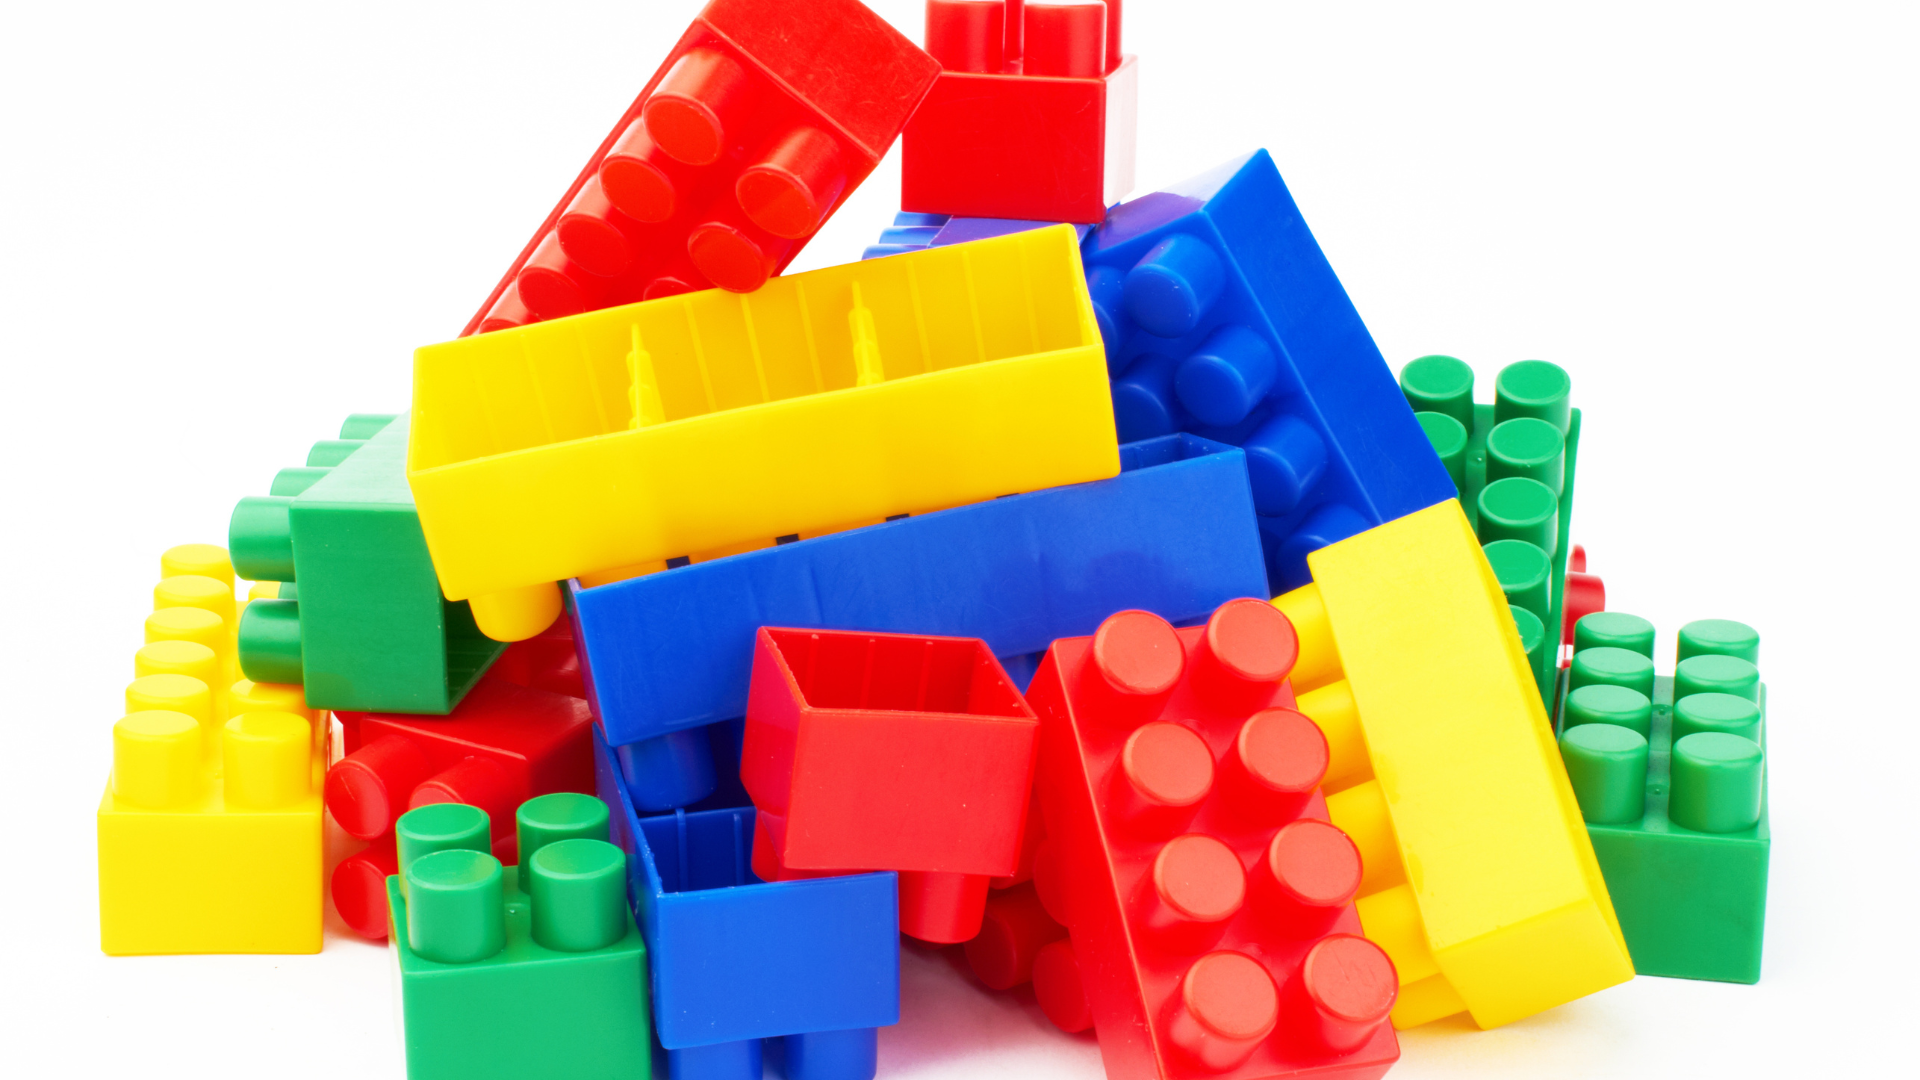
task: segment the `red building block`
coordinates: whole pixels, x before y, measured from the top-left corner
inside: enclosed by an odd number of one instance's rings
[[[585,699],[587,695],[579,657],[575,646],[572,619],[561,618],[535,637],[510,644],[483,677],[500,679],[535,689]]]
[[[483,332],[712,286],[749,292],[785,266],[876,165],[934,81],[939,65],[857,0],[714,0],[703,9],[462,333]]]
[[[492,676],[482,679],[451,714],[445,717],[347,712],[334,713],[342,724],[344,757],[328,770],[324,787],[326,808],[345,832],[373,843],[337,866],[329,883],[336,908],[352,929],[374,940],[386,937],[385,877],[396,872],[392,826],[406,810],[433,802],[462,802],[486,809],[494,829],[494,853],[505,862],[514,863],[514,811],[526,798],[561,791],[594,794],[590,710],[584,699],[532,688]]]
[[[990,893],[979,933],[964,945],[964,954],[973,973],[984,984],[993,990],[1007,990],[1031,980],[1036,960],[1044,948],[1067,937],[1067,931],[1048,914],[1030,882]]]
[[[1571,645],[1574,639],[1574,629],[1580,618],[1592,613],[1605,610],[1605,586],[1601,576],[1586,573],[1586,553],[1583,546],[1575,545],[1569,557],[1565,581],[1562,631],[1560,644],[1563,648]],[[1570,654],[1560,666],[1569,666]]]
[[[1093,1023],[1110,1080],[1169,1080],[1186,1077],[1376,1077],[1398,1059],[1398,1043],[1387,1020],[1396,996],[1397,974],[1384,952],[1363,938],[1352,901],[1363,876],[1358,849],[1328,818],[1319,786],[1329,760],[1326,740],[1314,723],[1296,711],[1287,678],[1298,652],[1289,620],[1265,601],[1242,599],[1223,604],[1204,627],[1177,630],[1153,614],[1131,610],[1109,617],[1092,637],[1055,641],[1027,693],[1042,723],[1040,786],[1048,830],[1036,881],[1057,889],[1071,941],[1048,944],[1035,959],[1034,992],[1051,1019],[1070,1030]]]
[[[984,642],[977,639],[761,627],[749,690],[741,778],[758,811],[756,835],[767,838],[760,862],[784,877],[795,871],[901,870],[902,931],[927,940],[957,942],[975,936],[991,877],[1013,876],[1018,866],[1038,732],[1033,713]]]
[[[928,0],[926,46],[943,69],[903,135],[902,209],[911,212],[1095,224],[1133,187],[1137,84],[1137,58],[1121,55],[1121,0],[1023,4],[1018,0]]]

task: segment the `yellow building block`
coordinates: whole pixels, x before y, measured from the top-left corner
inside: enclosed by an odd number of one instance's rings
[[[1293,675],[1299,708],[1324,728],[1333,758],[1326,783],[1330,816],[1360,847],[1366,868],[1358,908],[1364,932],[1393,958],[1403,987],[1392,1020],[1401,1029],[1464,1011],[1482,1028],[1508,1023],[1632,978],[1632,965],[1507,603],[1459,504],[1450,499],[1309,554],[1313,583],[1272,601],[1294,621],[1302,651]]]
[[[216,696],[206,680],[226,677],[232,649],[226,613],[232,611],[232,584],[201,574],[173,574],[162,580],[126,694],[127,714],[113,726],[113,771],[97,813],[101,948],[109,954],[194,953],[300,953],[320,950],[323,870],[321,786],[327,749],[318,731],[328,717],[305,709],[301,688],[242,682]],[[169,551],[169,560],[191,553],[194,567],[213,568],[223,550]]]
[[[470,599],[481,628],[494,637],[530,637],[559,611],[557,580],[621,567],[629,572],[745,542],[815,533],[896,514],[924,512],[1027,490],[1115,476],[1119,465],[1102,340],[1089,302],[1072,227],[1061,226],[776,278],[753,294],[701,291],[461,339],[417,350],[408,474],[428,547],[447,598]]]

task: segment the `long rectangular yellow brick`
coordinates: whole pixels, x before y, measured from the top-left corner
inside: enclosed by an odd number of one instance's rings
[[[1313,583],[1273,601],[1296,624],[1303,652],[1294,677],[1300,708],[1326,728],[1336,759],[1329,771],[1329,814],[1361,846],[1368,868],[1358,907],[1365,932],[1394,957],[1404,986],[1393,1020],[1402,1029],[1465,1010],[1481,1028],[1509,1023],[1633,977],[1631,962],[1503,593],[1457,501],[1450,500],[1351,537],[1308,555]]]

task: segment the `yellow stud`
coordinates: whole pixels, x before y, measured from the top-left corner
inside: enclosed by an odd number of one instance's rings
[[[309,794],[311,781],[311,751],[308,720],[286,712],[254,712],[232,718],[223,729],[223,742],[225,797],[230,808],[272,809],[297,803]]]
[[[231,591],[234,580],[234,572],[226,549],[217,545],[203,544],[182,544],[169,549],[161,556],[161,579],[184,575],[204,576],[224,583]]]
[[[206,780],[202,765],[200,724],[195,717],[174,711],[152,710],[127,714],[114,724],[113,797],[147,809],[180,809],[194,806],[202,796]]]
[[[235,600],[232,585],[207,576],[186,574],[163,579],[154,587],[154,606],[156,610],[174,607],[191,607],[206,610],[218,615],[230,630],[235,624]]]
[[[488,637],[498,641],[512,642],[534,637],[549,627],[564,609],[561,593],[557,584],[546,582],[537,585],[478,595],[471,598],[470,607],[478,628]]]

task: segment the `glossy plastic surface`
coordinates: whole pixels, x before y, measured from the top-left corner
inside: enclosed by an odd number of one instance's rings
[[[1072,940],[1064,953],[1058,945],[1034,968],[1035,993],[1058,1025],[1072,1030],[1081,1015],[1070,984],[1080,985],[1110,1080],[1183,1077],[1380,1076],[1400,1055],[1388,1017],[1398,988],[1393,966],[1379,948],[1363,940],[1352,902],[1362,878],[1360,851],[1328,822],[1319,786],[1329,760],[1326,739],[1297,710],[1287,679],[1298,649],[1289,621],[1261,599],[1237,599],[1220,607],[1204,626],[1178,630],[1150,613],[1120,611],[1091,636],[1057,641],[1028,691],[1043,728],[1041,795],[1048,833],[1044,851]]]
[[[321,948],[322,807],[318,788],[327,753],[328,715],[306,710],[299,686],[237,681],[233,633],[241,610],[234,598],[234,573],[225,548],[193,543],[169,549],[161,558],[161,575],[125,696],[126,714],[112,726],[113,767],[95,816],[101,949],[111,955],[201,953],[312,953]]]
[[[568,864],[547,854],[554,867],[574,872],[557,878],[525,866],[503,868],[490,855],[462,850],[438,852],[407,868],[413,887],[403,896],[398,876],[386,879],[409,1080],[472,1080],[481,1076],[570,1080],[585,1076],[647,1080],[651,1075],[647,948],[623,902],[609,912],[572,905],[551,890],[556,881],[603,878],[580,871],[611,866],[622,875],[623,852],[601,841],[572,839],[565,844],[584,846]],[[430,942],[446,949],[451,941],[467,948],[461,955],[440,961],[427,958]],[[576,936],[555,936],[555,918]]]
[[[1572,622],[1566,618],[1569,603],[1581,607],[1581,614],[1604,608],[1604,588],[1597,578],[1578,576],[1569,590],[1570,529],[1582,419],[1581,410],[1570,407],[1571,380],[1561,367],[1535,359],[1506,366],[1496,378],[1493,404],[1474,404],[1472,367],[1451,356],[1431,355],[1409,362],[1400,373],[1401,389],[1443,461],[1449,456],[1442,447],[1458,445],[1457,488],[1460,500],[1483,545],[1512,540],[1539,548],[1550,570],[1544,589],[1534,588],[1524,558],[1489,556],[1512,606],[1531,612],[1546,627],[1561,628],[1557,638],[1570,641]],[[1543,701],[1553,706],[1560,650],[1549,648],[1536,651],[1534,668]]]
[[[572,583],[573,608],[599,718],[616,746],[744,714],[755,629],[766,624],[980,637],[1002,659],[1041,651],[1055,638],[1089,633],[1113,610],[1135,606],[1180,623],[1198,619],[1229,598],[1260,593],[1266,580],[1242,455],[1237,449],[1179,434],[1120,447],[1122,473],[1114,479],[1052,488],[767,547],[590,588]]]
[[[928,0],[926,41],[944,69],[904,130],[902,164],[902,207],[908,211],[975,217],[1098,223],[1110,206],[1133,189],[1138,61],[1120,54],[1121,22],[1118,2],[1024,5]]]
[[[1121,438],[1133,441],[1183,430],[1243,447],[1265,543],[1271,591],[1282,591],[1307,582],[1306,552],[1453,496],[1454,486],[1264,149],[1116,208],[1082,246],[1089,288],[1108,348],[1114,413]]]
[[[1310,554],[1314,583],[1274,599],[1299,632],[1301,655],[1292,677],[1300,709],[1325,731],[1332,756],[1325,786],[1331,819],[1359,843],[1366,871],[1357,906],[1365,933],[1392,956],[1402,984],[1393,1022],[1403,1029],[1466,1010],[1481,1028],[1508,1023],[1631,978],[1632,966],[1508,603],[1459,504],[1451,499]]]
[[[714,0],[701,11],[531,239],[462,334],[490,331],[708,287],[750,292],[787,265],[819,227],[872,170],[933,83],[939,65],[857,0]]]
[[[1594,684],[1563,694],[1560,710],[1561,748],[1636,971],[1646,975],[1750,983],[1760,978],[1770,845],[1765,776],[1765,689],[1757,686],[1754,699],[1714,692],[1695,692],[1676,700],[1676,679],[1663,675],[1653,679],[1650,696],[1622,685]],[[1758,636],[1742,624],[1706,619],[1682,632],[1691,656],[1718,655],[1745,664],[1758,655]],[[1583,619],[1576,631],[1582,639],[1652,647],[1652,626],[1630,616],[1608,613]],[[1588,744],[1608,737],[1638,747],[1630,763],[1606,768]],[[1597,712],[1580,699],[1606,693],[1639,707],[1610,715]],[[1627,635],[1628,620],[1645,627],[1645,635]]]
[[[449,717],[340,712],[345,756],[326,771],[325,796],[329,811],[347,834],[376,843],[342,862],[330,880],[335,906],[356,932],[375,939],[383,933],[375,889],[393,857],[387,839],[395,822],[410,808],[436,802],[457,802],[481,806],[494,823],[494,852],[513,862],[513,808],[528,798],[553,792],[593,793],[589,708],[584,700],[485,677]]]
[[[600,570],[662,568],[669,559],[952,506],[1010,493],[1113,476],[1120,471],[1100,342],[1070,230],[1058,227],[780,278],[748,298],[711,290],[427,347],[417,351],[409,479],[443,590],[452,599],[534,588]]]
[[[1005,235],[1049,226],[1060,222],[1003,218],[958,217],[942,214],[903,212],[896,215],[894,224],[882,232],[877,242],[864,250],[861,259],[867,259]],[[1077,235],[1083,240],[1092,229],[1092,224],[1074,224]]]
[[[233,513],[230,535],[250,579],[298,582],[298,599],[279,598],[250,605],[239,629],[240,663],[247,677],[260,681],[303,682],[312,708],[443,714],[451,710],[503,648],[480,633],[465,602],[448,602],[441,596],[404,474],[408,418],[362,414],[348,418],[341,439],[322,446],[351,448],[334,464],[281,470],[268,496],[243,499]]]
[[[1038,725],[1030,708],[982,641],[977,639],[762,627],[757,634],[741,772],[775,863],[787,869],[847,871],[885,869],[980,879],[975,882],[908,879],[923,892],[903,909],[902,930],[912,936],[945,943],[964,941],[979,932],[989,877],[1010,875],[1015,869],[1032,782]]]
[[[755,877],[749,862],[755,834],[752,808],[725,809],[642,818],[635,812],[609,748],[596,738],[596,777],[602,798],[613,808],[613,841],[629,851],[629,892],[650,950],[656,1029],[674,1079],[758,1080],[759,1039],[827,1032],[853,1032],[896,1023],[899,1018],[899,971],[895,879],[891,871],[770,884]],[[819,1080],[870,1080],[872,1064],[853,1055],[849,1067]],[[864,1037],[849,1034],[831,1042],[862,1042]]]

